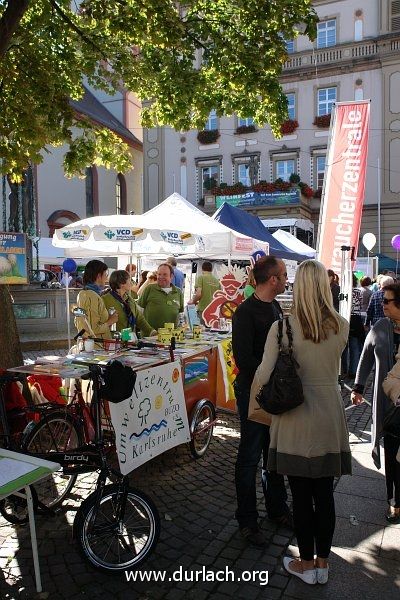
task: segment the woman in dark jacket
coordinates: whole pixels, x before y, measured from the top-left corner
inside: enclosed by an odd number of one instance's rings
[[[383,435],[383,424],[384,417],[391,405],[391,401],[386,395],[382,386],[384,380],[395,363],[395,356],[398,351],[400,339],[400,283],[391,284],[384,288],[383,306],[385,317],[379,320],[368,333],[360,360],[351,397],[353,404],[358,405],[362,402],[362,395],[366,381],[373,368],[375,368],[374,388],[372,410],[373,414],[372,425],[372,455],[374,462],[378,469],[381,467],[380,453],[380,438],[383,436],[384,445],[387,497],[389,508],[386,516],[387,520],[391,522],[394,516],[393,509],[397,509],[396,519],[400,510],[400,477],[399,470],[396,464],[396,456],[399,445],[399,439],[389,435]]]

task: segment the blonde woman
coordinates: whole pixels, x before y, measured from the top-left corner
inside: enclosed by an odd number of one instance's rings
[[[289,557],[284,558],[284,567],[291,574],[298,577],[308,584],[326,583],[328,579],[328,559],[335,527],[335,512],[333,492],[333,478],[351,473],[351,458],[346,420],[338,382],[340,358],[347,341],[349,330],[349,324],[335,311],[327,271],[322,264],[314,260],[307,260],[298,266],[294,286],[294,305],[289,320],[293,335],[293,348],[303,386],[305,400],[302,405],[293,410],[272,418],[268,459],[268,470],[287,475],[292,493],[294,526],[300,554],[300,560]],[[279,325],[276,321],[271,328],[266,341],[263,359],[255,375],[251,391],[252,397],[269,380],[278,356],[277,334]],[[287,345],[288,341],[284,334],[283,343]]]

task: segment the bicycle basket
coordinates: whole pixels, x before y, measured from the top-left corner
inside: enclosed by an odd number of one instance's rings
[[[104,385],[101,388],[101,397],[113,403],[118,403],[123,401],[131,396],[136,382],[136,373],[129,367],[124,365],[119,361],[114,361],[107,364],[103,374]]]

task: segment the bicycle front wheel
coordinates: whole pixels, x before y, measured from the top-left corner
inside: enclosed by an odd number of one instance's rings
[[[88,562],[97,569],[109,573],[118,572],[128,569],[136,569],[150,556],[158,541],[160,530],[160,520],[158,510],[150,498],[142,492],[133,488],[128,488],[126,503],[124,513],[118,521],[116,515],[120,513],[118,504],[121,500],[120,486],[116,485],[106,485],[104,491],[97,514],[93,515],[96,502],[96,492],[92,493],[81,505],[77,512],[74,524],[74,534],[78,541],[80,551]]]
[[[83,443],[82,429],[78,421],[63,410],[56,410],[45,417],[32,427],[28,426],[21,444],[21,450],[29,454],[38,455],[45,459],[52,460],[52,452],[65,452],[75,450]],[[65,474],[60,470],[49,475],[34,485],[39,502],[49,508],[55,508],[61,504],[72,488],[78,475]]]

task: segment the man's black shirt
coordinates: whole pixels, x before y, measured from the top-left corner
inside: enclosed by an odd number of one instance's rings
[[[236,364],[239,371],[236,380],[239,385],[245,387],[250,387],[257,369],[262,360],[266,339],[271,325],[277,320],[282,317],[282,311],[278,302],[274,300],[271,302],[265,302],[260,300],[253,295],[243,302],[234,313],[232,321],[232,341],[233,353]]]

